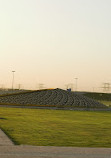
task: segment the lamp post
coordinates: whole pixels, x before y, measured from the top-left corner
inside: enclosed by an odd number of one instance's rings
[[[13,76],[12,81],[12,91],[14,87],[14,75],[15,71],[12,71]]]
[[[75,78],[76,82],[76,86],[75,91],[77,91],[77,84],[78,78]]]

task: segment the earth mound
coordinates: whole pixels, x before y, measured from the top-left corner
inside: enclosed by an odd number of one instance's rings
[[[83,95],[72,92],[69,92],[65,90],[60,89],[56,88],[58,89],[49,89],[33,91],[23,93],[7,95],[3,96],[0,96],[0,104],[4,104],[27,105],[36,105],[40,106],[44,105],[49,106],[66,107],[70,107],[75,108],[73,107],[90,108],[106,108],[106,106],[105,105],[98,102],[94,100]]]

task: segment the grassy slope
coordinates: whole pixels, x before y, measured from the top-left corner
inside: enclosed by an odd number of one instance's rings
[[[92,98],[96,100],[109,101],[111,101],[111,93],[96,93],[90,92],[86,92],[84,95],[88,97]]]
[[[88,92],[84,94],[86,96],[90,98],[94,98],[93,99],[98,101],[102,103],[107,106],[111,107],[111,93],[97,93],[89,92],[88,94]]]
[[[111,107],[111,101],[100,101],[102,100],[98,101],[105,105]]]
[[[0,118],[6,118],[4,119],[0,119],[0,126],[15,142],[17,144],[40,145],[38,146],[79,146],[86,147],[84,146],[93,147],[111,147],[111,114],[110,112],[83,112],[79,111],[47,110],[42,110],[24,109],[4,108],[0,108]]]

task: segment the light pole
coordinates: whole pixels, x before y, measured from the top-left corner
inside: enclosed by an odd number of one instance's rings
[[[14,87],[14,75],[15,71],[12,71],[13,75],[12,82],[12,91]]]
[[[77,84],[78,78],[75,78],[76,82],[76,86],[75,91],[77,91]]]

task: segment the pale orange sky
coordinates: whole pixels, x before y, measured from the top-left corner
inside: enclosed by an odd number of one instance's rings
[[[15,70],[15,79],[14,86],[16,89],[18,84],[21,84],[21,88],[29,88],[34,89],[38,88],[38,83],[44,83],[45,87],[49,87],[54,88],[58,87],[61,88],[65,88],[65,85],[69,83],[73,83],[75,88],[76,81],[74,78],[78,77],[78,90],[87,90],[92,91],[94,87],[97,92],[100,88],[104,82],[111,82],[111,74],[110,70],[111,66],[111,47],[110,43],[111,39],[111,22],[110,18],[111,14],[111,1],[109,0],[49,0],[4,0],[0,0],[0,66],[0,71],[1,75],[0,80],[0,86],[5,85],[3,86],[11,88],[12,82],[12,70]]]

